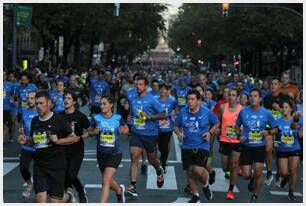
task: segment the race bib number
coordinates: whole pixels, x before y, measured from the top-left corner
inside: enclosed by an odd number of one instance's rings
[[[259,131],[250,131],[249,134],[249,142],[252,143],[262,143],[263,139],[263,138]]]
[[[25,109],[29,107],[29,105],[27,101],[22,101],[21,105],[23,109]]]
[[[107,133],[101,133],[100,136],[100,145],[106,147],[115,147],[115,134],[111,132]]]
[[[281,138],[281,143],[287,145],[288,146],[292,146],[294,143],[294,136],[292,135],[282,135]]]
[[[282,117],[282,113],[276,110],[270,110],[271,113],[274,119],[277,119]]]
[[[46,133],[38,133],[40,134],[35,134],[33,135],[34,147],[38,149],[40,148],[44,148],[48,147],[48,145],[49,141]]]
[[[186,98],[184,97],[178,97],[178,103],[181,104],[186,104]]]
[[[165,119],[167,120],[159,120],[159,128],[163,129],[167,129],[170,128],[170,123],[169,119]]]
[[[134,124],[136,129],[144,130],[145,128],[145,120],[139,118],[135,118],[134,120]]]
[[[226,129],[226,136],[229,138],[236,138],[235,127],[233,126],[227,126]]]

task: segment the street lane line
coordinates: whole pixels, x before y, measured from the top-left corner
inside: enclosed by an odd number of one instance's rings
[[[173,132],[173,135],[172,135],[174,142],[175,150],[176,154],[176,158],[178,162],[181,162],[181,150],[178,139],[177,135]]]
[[[288,196],[288,192],[286,191],[268,191],[273,195],[277,195]],[[302,193],[294,192],[294,196],[298,196],[302,197],[304,195],[300,194]]]
[[[14,169],[20,164],[18,163],[3,163],[3,176],[4,176]]]
[[[223,192],[227,192],[229,184],[229,180],[227,179],[225,179],[223,170],[220,168],[214,168],[216,175],[214,184],[210,185],[209,186],[210,190],[212,191]],[[233,192],[239,193],[239,189],[238,191],[237,187],[234,187],[234,191]]]
[[[166,166],[166,174],[164,174],[164,184],[162,188],[158,188],[156,183],[157,177],[155,169],[154,169],[152,165],[148,166],[148,173],[147,178],[146,189],[166,190],[177,190],[177,187],[176,178],[174,166]]]
[[[191,199],[189,198],[178,198],[172,203],[189,203],[187,202]]]
[[[100,189],[102,188],[102,184],[85,184],[85,186],[83,187],[88,188],[99,188],[97,189],[101,188]]]

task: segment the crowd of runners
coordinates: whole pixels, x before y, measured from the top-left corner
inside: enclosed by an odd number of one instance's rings
[[[119,67],[114,69],[94,67],[89,69],[63,69],[41,70],[37,68],[24,72],[4,70],[3,85],[4,143],[18,142],[21,146],[20,155],[20,173],[27,185],[21,195],[26,199],[35,191],[37,202],[74,202],[78,193],[78,201],[82,203],[89,202],[81,179],[78,176],[84,156],[85,139],[95,137],[97,141],[97,162],[100,170],[103,187],[100,198],[92,201],[108,202],[111,189],[115,192],[119,203],[125,202],[126,197],[142,199],[137,190],[138,169],[145,175],[147,171],[147,161],[153,166],[156,172],[156,182],[158,189],[163,187],[171,138],[177,138],[181,143],[182,165],[186,173],[187,180],[185,188],[179,188],[190,195],[190,203],[199,203],[202,189],[205,198],[210,201],[214,196],[209,186],[215,183],[214,157],[213,146],[221,153],[221,163],[225,178],[230,180],[225,198],[234,201],[235,197],[233,191],[239,175],[248,181],[248,190],[250,194],[250,202],[256,202],[263,184],[270,186],[274,177],[276,186],[284,188],[288,185],[288,199],[295,200],[294,193],[297,178],[296,171],[303,158],[302,148],[303,126],[303,100],[302,87],[292,82],[290,72],[286,71],[279,77],[268,77],[261,79],[235,71],[231,73],[211,70],[193,71],[182,68],[172,68],[165,66],[136,66],[132,67]],[[129,186],[117,183],[114,176],[121,162],[123,149],[119,139],[123,136],[128,136],[129,140],[130,165]],[[82,107],[89,107],[90,114],[85,114],[78,110]],[[275,160],[277,172],[273,177],[272,170],[273,157]],[[267,171],[263,176],[264,163]],[[14,131],[18,131],[17,139]],[[34,164],[30,169],[32,159]]]

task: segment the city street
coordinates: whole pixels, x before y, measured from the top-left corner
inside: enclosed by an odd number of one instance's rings
[[[137,191],[139,195],[137,199],[127,199],[127,203],[173,203],[171,202],[183,203],[188,201],[190,197],[184,193],[183,189],[186,183],[186,176],[183,170],[180,158],[180,151],[177,139],[172,136],[171,145],[171,151],[169,157],[167,172],[165,176],[165,183],[162,189],[157,188],[156,183],[156,175],[153,167],[149,166],[147,176],[140,175],[140,169],[137,184]],[[5,203],[32,202],[36,202],[33,194],[30,199],[26,200],[22,198],[21,194],[23,190],[23,180],[19,171],[18,160],[19,146],[15,143],[5,145],[4,158],[4,187],[3,197]],[[93,138],[85,141],[85,157],[79,175],[80,180],[85,186],[90,203],[95,203],[99,202],[101,187],[101,177],[96,159],[96,140]],[[209,202],[216,203],[225,203],[234,202],[245,203],[249,202],[250,195],[247,190],[247,182],[241,177],[238,178],[237,188],[235,188],[235,201],[227,201],[225,198],[228,187],[228,180],[224,179],[224,174],[221,168],[220,155],[217,150],[219,145],[215,141],[213,161],[213,166],[216,171],[216,181],[210,187],[213,192],[213,199]],[[287,196],[287,188],[284,189],[274,186],[275,177],[270,186],[264,186],[259,196],[258,202],[263,203],[289,203]],[[117,171],[115,179],[120,184],[129,185],[129,170],[130,162],[128,146],[129,142],[127,137],[122,137],[121,142],[123,146],[123,158],[120,167]],[[303,202],[302,168],[299,163],[297,174],[296,197],[296,202]],[[116,196],[112,191],[108,202],[116,202]],[[204,197],[200,190],[201,202],[207,202]],[[86,108],[80,109],[87,113]],[[272,174],[275,174],[275,167]]]

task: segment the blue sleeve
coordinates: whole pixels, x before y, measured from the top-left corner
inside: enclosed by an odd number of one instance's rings
[[[214,114],[210,109],[208,113],[209,123],[212,125],[219,124],[219,120],[215,114]]]
[[[165,110],[157,100],[153,97],[152,98],[152,102],[153,108],[157,113],[161,113],[166,111]]]
[[[91,118],[90,125],[92,128],[95,128],[97,125],[95,118],[93,118],[95,117]]]
[[[37,92],[38,90],[37,86],[33,84],[32,85],[33,91]]]
[[[277,123],[276,120],[275,120],[270,112],[267,112],[268,122],[268,126],[269,124],[270,128],[276,128],[277,127]]]
[[[242,117],[243,113],[242,115],[243,111],[244,110],[241,110],[238,115],[238,116],[236,120],[236,125],[240,127],[242,123]]]

